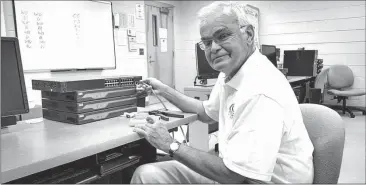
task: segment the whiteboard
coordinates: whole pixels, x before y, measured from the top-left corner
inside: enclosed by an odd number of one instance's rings
[[[40,71],[57,70],[80,69],[111,69],[116,67],[114,36],[112,14],[112,6],[111,2],[97,1],[14,1],[16,29],[17,37],[18,36],[24,71]]]
[[[1,36],[5,37],[6,35],[5,18],[4,12],[3,1],[1,1],[1,2]]]

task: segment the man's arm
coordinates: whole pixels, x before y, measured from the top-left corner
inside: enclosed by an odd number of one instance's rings
[[[185,95],[166,85],[164,85],[164,86],[160,91],[160,95],[161,95],[184,112],[191,113],[195,113],[198,115],[198,119],[203,122],[208,122],[213,121],[206,113],[202,104],[202,101],[189,97]]]
[[[190,147],[183,144],[182,143],[180,147],[174,154],[174,158],[193,170],[198,173],[208,178],[220,183],[227,183],[234,184],[243,183],[246,178],[232,171],[225,166],[223,159],[219,157]]]

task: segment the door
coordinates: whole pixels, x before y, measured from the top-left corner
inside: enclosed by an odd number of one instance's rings
[[[145,1],[145,14],[147,39],[147,55],[148,77],[152,77],[156,78],[173,88],[174,88],[174,56],[173,49],[174,45],[173,34],[173,8],[171,5],[167,5],[163,3],[157,3],[150,1]],[[166,35],[161,33],[166,31]]]

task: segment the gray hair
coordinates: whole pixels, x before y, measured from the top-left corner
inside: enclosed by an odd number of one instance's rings
[[[219,11],[220,16],[221,15],[233,15],[237,17],[237,19],[239,26],[241,26],[252,25],[249,19],[245,10],[246,8],[246,4],[236,2],[228,1],[217,1],[200,9],[197,15],[201,25],[205,23],[207,18],[213,15],[217,15]]]

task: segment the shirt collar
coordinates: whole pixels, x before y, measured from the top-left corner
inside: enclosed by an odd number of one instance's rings
[[[244,71],[248,71],[248,68],[250,68],[250,63],[251,63],[256,60],[256,58],[259,56],[259,52],[257,48],[256,48],[254,52],[252,54],[247,60],[234,75],[226,84],[237,90],[239,90],[240,85],[241,87],[241,83],[243,80],[244,76],[246,72]]]

